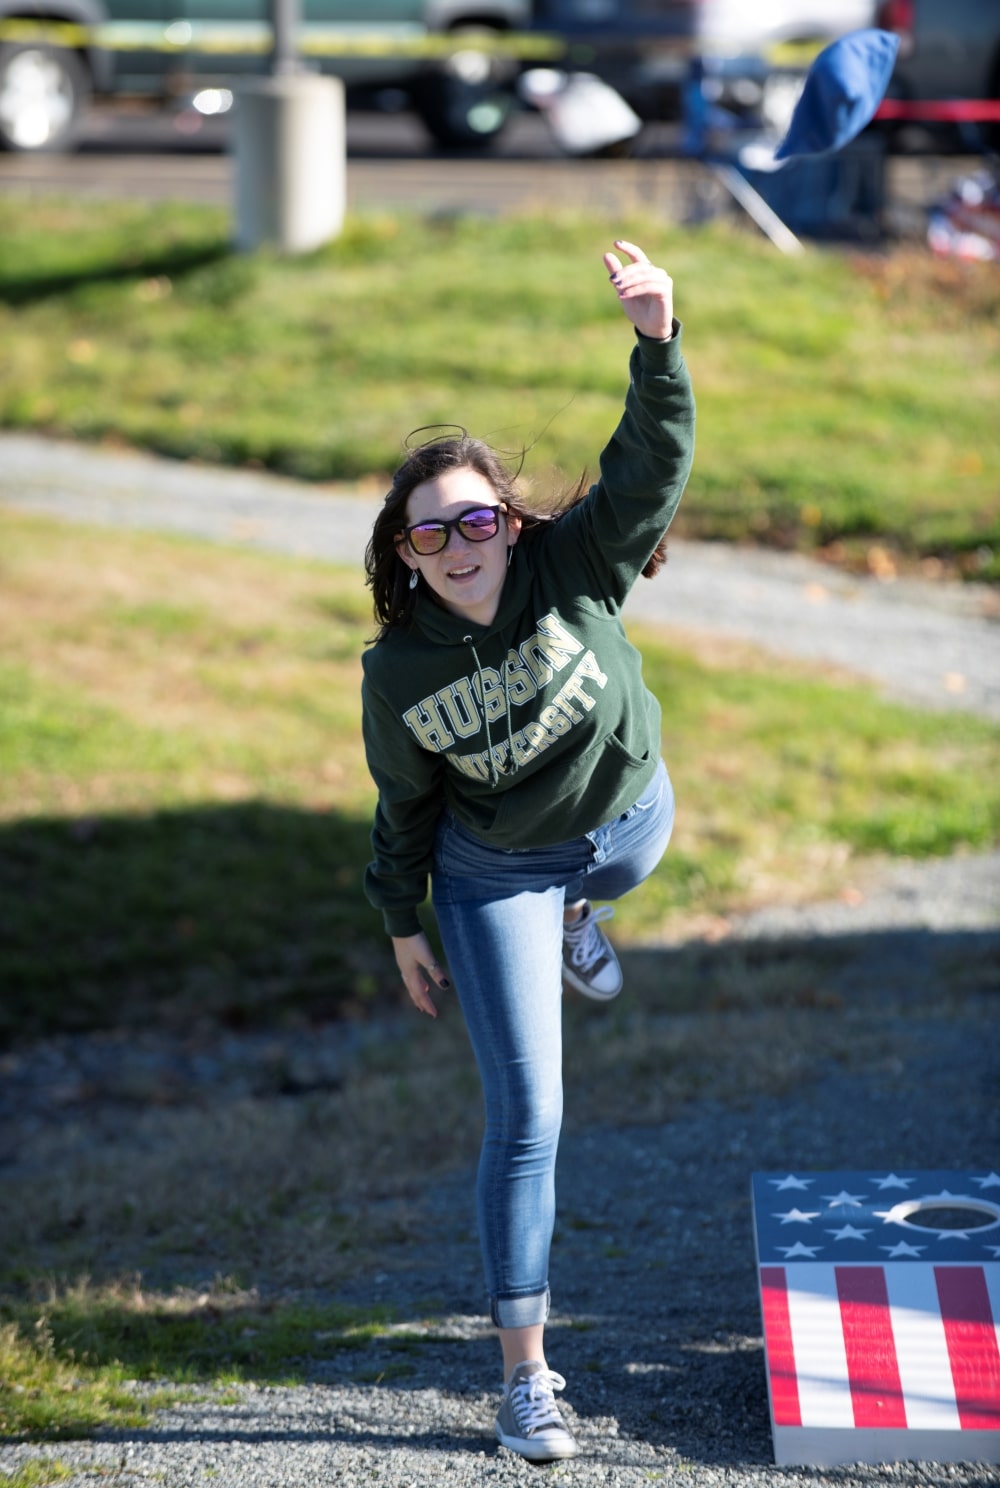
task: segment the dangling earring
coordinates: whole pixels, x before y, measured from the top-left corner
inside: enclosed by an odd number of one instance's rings
[[[417,569],[411,570],[411,575],[408,586],[411,591],[417,588],[419,580],[419,574]]]
[[[509,569],[511,563],[513,551],[513,544],[509,544],[508,549],[507,568]]]

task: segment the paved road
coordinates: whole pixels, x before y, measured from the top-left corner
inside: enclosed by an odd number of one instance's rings
[[[705,165],[678,157],[676,124],[647,123],[627,159],[567,159],[539,114],[517,113],[506,132],[487,155],[434,152],[419,121],[412,114],[351,110],[347,117],[347,205],[349,210],[392,209],[493,212],[539,207],[626,212],[639,207],[674,222],[721,212],[739,214],[726,189]],[[31,196],[41,192],[67,192],[88,197],[184,200],[225,205],[233,200],[232,166],[227,151],[230,127],[226,120],[204,119],[190,111],[166,112],[120,105],[95,108],[88,118],[78,153],[69,156],[0,154],[0,193]],[[942,196],[951,182],[980,162],[956,157],[896,156],[887,161],[887,225],[895,235],[923,237],[927,204]]]
[[[669,126],[650,125],[635,159],[568,160],[557,147],[539,115],[519,114],[497,147],[487,155],[433,152],[418,120],[407,114],[358,113],[348,115],[346,194],[348,210],[395,209],[492,213],[537,207],[626,212],[640,205],[675,221],[729,202],[727,194],[696,162],[675,159]],[[42,192],[68,192],[86,197],[192,201],[226,206],[234,197],[232,161],[227,151],[229,129],[217,121],[203,121],[198,134],[185,134],[176,127],[183,116],[99,110],[92,115],[78,152],[69,156],[0,154],[0,193],[30,195]]]
[[[851,575],[798,556],[674,540],[665,574],[653,582],[640,581],[633,592],[628,612],[637,619],[672,628],[746,639],[781,654],[843,667],[874,680],[887,695],[938,710],[965,711],[1000,720],[1000,598],[987,587],[904,580],[889,583]],[[26,436],[0,434],[0,503],[92,523],[184,533],[217,541],[356,565],[361,561],[374,513],[373,500],[258,473],[206,467]]]

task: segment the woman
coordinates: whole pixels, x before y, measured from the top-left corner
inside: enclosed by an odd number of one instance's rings
[[[598,1000],[615,996],[622,982],[618,964],[590,898],[615,899],[644,880],[663,855],[673,822],[673,792],[660,753],[660,708],[641,680],[641,658],[625,637],[620,610],[636,577],[650,566],[684,489],[693,450],[694,407],[672,307],[672,280],[634,245],[620,240],[603,259],[622,308],[636,332],[624,415],[601,458],[601,478],[586,496],[554,519],[532,516],[519,501],[511,476],[495,451],[465,436],[415,448],[397,472],[368,547],[367,568],[381,632],[364,657],[364,729],[369,766],[379,792],[365,892],[383,916],[409,997],[424,1014],[437,1015],[430,986],[449,987],[417,916],[429,879],[441,938],[485,1088],[486,1126],[477,1189],[480,1234],[487,1285],[503,1354],[504,1389],[495,1429],[501,1443],[535,1462],[571,1456],[578,1450],[553,1397],[566,1384],[545,1362],[544,1328],[549,1308],[548,1263],[554,1220],[554,1171],[562,1111],[561,1002],[562,978]]]

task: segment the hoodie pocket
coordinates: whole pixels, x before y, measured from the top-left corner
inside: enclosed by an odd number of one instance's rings
[[[609,734],[597,748],[608,748],[618,756],[624,764],[632,768],[639,769],[646,767],[654,755],[650,749],[645,751],[641,755],[637,755],[630,751],[615,734]],[[596,751],[590,751],[591,755]]]
[[[654,757],[651,751],[636,756],[612,733],[573,759],[553,761],[552,769],[529,776],[502,794],[491,829],[491,837],[509,850],[516,850],[517,838],[526,833],[528,842],[566,842],[584,834],[598,824],[611,820],[622,810],[621,802],[635,800],[640,788],[630,789],[629,782],[648,770]]]

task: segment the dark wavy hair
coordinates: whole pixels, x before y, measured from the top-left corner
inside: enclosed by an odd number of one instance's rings
[[[453,470],[471,469],[485,478],[508,513],[520,517],[524,535],[557,519],[585,496],[589,487],[587,476],[583,474],[574,489],[546,511],[528,506],[518,491],[517,482],[524,460],[523,452],[517,457],[515,468],[510,468],[504,455],[462,429],[454,436],[433,439],[412,448],[393,475],[392,484],[374,524],[365,555],[366,584],[372,589],[374,614],[378,629],[375,640],[381,640],[391,629],[410,623],[417,593],[410,586],[411,571],[397,553],[397,542],[407,521],[407,504],[410,494],[418,486]],[[666,559],[666,539],[664,535],[642,572],[645,577],[654,577]]]

